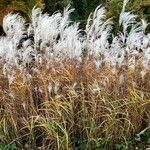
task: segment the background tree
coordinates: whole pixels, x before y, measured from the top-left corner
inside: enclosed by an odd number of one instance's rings
[[[150,21],[150,0],[129,0],[129,1],[126,8],[129,12],[130,11],[135,14],[139,15],[139,18],[143,18],[147,20],[149,23]],[[105,4],[107,11],[107,18],[111,18],[112,17],[115,23],[116,31],[116,33],[119,27],[118,22],[118,21],[121,10],[122,10],[123,0],[107,0],[106,4]],[[150,29],[149,27],[148,31]]]
[[[45,5],[45,10],[44,8],[45,12],[47,12],[51,14],[56,11],[60,10],[64,10],[62,9],[70,3],[70,0],[43,0],[43,1]]]
[[[23,16],[28,18],[31,13],[32,8],[35,6],[43,8],[44,7],[44,3],[43,0],[2,0],[0,3],[0,24],[2,24],[2,20],[5,15],[10,12],[18,12],[22,14],[20,15],[24,15]]]
[[[11,11],[15,11],[20,12],[25,15],[30,15],[32,9],[35,5],[39,7],[45,8],[44,11],[49,13],[51,14],[58,10],[64,10],[62,9],[70,3],[71,3],[72,7],[75,8],[75,12],[71,15],[72,20],[81,22],[81,24],[85,24],[87,19],[89,15],[97,6],[101,4],[106,6],[107,12],[107,17],[113,17],[114,21],[117,23],[122,7],[123,0],[1,0],[0,3],[0,24],[1,24],[3,16],[7,14],[7,13]],[[127,9],[132,12],[140,15],[140,17],[147,19],[149,22],[150,20],[150,0],[130,0],[127,6]]]

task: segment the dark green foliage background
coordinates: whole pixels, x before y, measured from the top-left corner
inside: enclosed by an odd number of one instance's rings
[[[122,6],[123,0],[0,0],[0,10],[7,8],[8,5],[12,7],[15,10],[20,10],[27,14],[28,15],[30,14],[31,10],[34,5],[40,6],[40,5],[44,6],[44,11],[49,13],[51,14],[56,11],[59,10],[63,10],[64,7],[68,5],[69,2],[73,8],[74,6],[75,10],[75,11],[71,18],[74,20],[79,21],[79,20],[84,23],[91,12],[99,5],[105,5],[107,10],[107,17],[113,17],[116,23],[117,22]],[[143,17],[149,21],[150,21],[150,0],[130,0],[128,4],[128,5],[127,9],[139,15],[143,18]]]

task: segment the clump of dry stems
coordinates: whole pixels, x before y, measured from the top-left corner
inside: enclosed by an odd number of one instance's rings
[[[25,73],[21,72],[14,66],[15,74],[16,72],[15,78],[11,84],[8,83],[8,79],[4,77],[2,72],[0,73],[1,77],[0,88],[0,108],[1,112],[0,125],[0,140],[7,143],[15,142],[24,149],[40,147],[44,149],[74,149],[81,145],[86,148],[98,148],[103,142],[111,145],[117,142],[127,136],[132,136],[149,127],[150,119],[150,114],[149,110],[150,104],[150,82],[149,70],[143,79],[140,74],[141,70],[141,66],[137,63],[134,72],[126,66],[117,69],[115,73],[110,70],[106,63],[103,66],[97,70],[95,66],[92,64],[92,60],[87,61],[77,67],[76,61],[68,60],[62,63],[54,62],[47,67],[44,63],[38,66],[38,71],[33,74],[31,78],[28,73],[24,78]]]

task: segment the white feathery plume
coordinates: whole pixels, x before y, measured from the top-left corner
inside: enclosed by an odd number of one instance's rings
[[[38,20],[42,14],[42,10],[39,8],[34,7],[32,10],[32,14],[31,18],[33,27],[35,28],[37,25]]]
[[[64,10],[63,12],[62,19],[60,23],[60,33],[72,22],[69,20],[70,14],[74,11],[73,7],[72,9],[70,9],[71,7],[70,3]]]
[[[149,24],[146,20],[142,19],[141,18],[142,26],[144,33],[145,33],[146,28],[147,28],[150,23]]]
[[[123,0],[123,3],[122,12],[125,12],[125,8],[126,6],[129,1],[130,0]]]
[[[76,23],[72,25],[67,28],[60,34],[60,38],[59,42],[55,45],[54,50],[54,52],[55,56],[62,55],[66,58],[67,57],[71,58],[75,58],[79,60],[80,60],[81,55],[82,51],[82,48],[80,38],[80,34],[79,36],[80,30],[78,28],[78,24]]]
[[[102,7],[101,5],[97,7],[94,12],[93,15],[90,15],[87,22],[86,29],[87,30],[85,30],[87,34],[87,38],[88,38],[94,35],[97,36],[97,33],[99,33],[100,27],[103,23],[105,21],[101,20],[104,19],[105,15],[105,11],[104,7]]]
[[[127,28],[137,22],[135,21],[137,20],[135,20],[137,16],[137,15],[132,14],[129,12],[121,12],[119,20],[119,25],[121,26],[122,24],[123,28],[123,29],[124,34],[127,30]]]
[[[5,32],[7,36],[11,36],[11,38],[14,34],[18,34],[23,32],[25,28],[25,20],[18,14],[12,14],[10,13],[4,17],[3,22],[3,26],[4,32]]]
[[[108,38],[110,37],[110,33],[112,29],[112,27],[113,21],[112,23],[111,18],[105,21],[105,8],[100,5],[95,9],[94,13],[89,16],[86,27],[85,31],[87,36],[86,41],[86,46],[90,53],[90,54],[96,56],[94,57],[98,57],[101,54],[105,54],[105,51],[108,50],[109,45]]]

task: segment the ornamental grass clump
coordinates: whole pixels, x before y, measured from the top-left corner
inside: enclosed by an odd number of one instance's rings
[[[150,34],[145,32],[146,28],[149,24],[145,20],[137,21],[138,17],[130,12],[126,12],[125,8],[127,1],[124,1],[123,8],[119,18],[120,32],[116,35],[112,33],[113,27],[113,18],[106,20],[105,13],[105,8],[101,6],[97,7],[94,13],[89,16],[85,30],[79,28],[79,23],[70,22],[69,15],[74,10],[69,7],[65,8],[63,13],[57,12],[51,15],[47,14],[43,14],[41,9],[33,7],[31,21],[28,25],[23,18],[18,14],[8,14],[4,19],[3,26],[6,36],[0,36],[0,119],[0,142],[6,144],[16,144],[18,149],[58,149],[62,150],[79,149],[109,149],[119,142],[128,138],[149,130],[150,120],[150,70],[149,62],[150,60]]]

